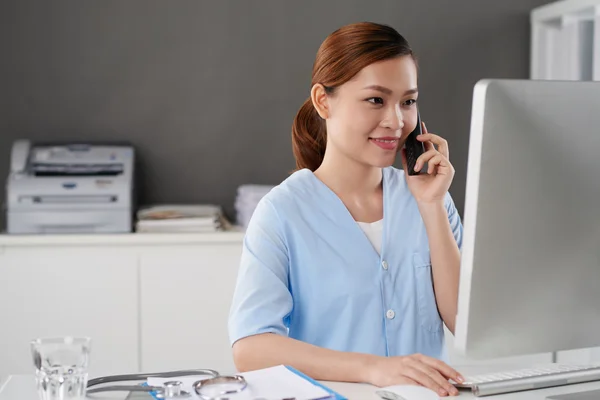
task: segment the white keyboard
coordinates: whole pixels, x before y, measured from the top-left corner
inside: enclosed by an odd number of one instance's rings
[[[454,386],[461,388],[471,388],[474,396],[484,396],[557,386],[578,383],[594,381],[600,381],[600,365],[568,365],[554,364],[547,367],[515,370],[489,374],[470,376],[465,376],[465,382],[461,384],[453,382]]]

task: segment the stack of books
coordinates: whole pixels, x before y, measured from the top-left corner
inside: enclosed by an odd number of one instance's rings
[[[141,208],[137,213],[136,231],[140,233],[171,233],[194,232],[214,232],[226,230],[229,225],[224,216],[221,207],[216,205],[158,205]]]

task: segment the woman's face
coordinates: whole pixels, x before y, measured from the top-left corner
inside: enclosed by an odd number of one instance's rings
[[[327,112],[326,122],[327,126],[327,151],[334,151],[365,165],[376,167],[385,167],[393,164],[397,153],[410,133],[416,128],[417,118],[416,100],[418,96],[417,87],[417,68],[411,56],[403,56],[369,65],[359,72],[353,79],[338,87],[334,94],[326,96]]]

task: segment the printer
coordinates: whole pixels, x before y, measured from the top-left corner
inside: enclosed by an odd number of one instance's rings
[[[12,234],[79,233],[120,233],[131,232],[134,212],[134,151],[132,146],[120,144],[59,143],[33,143],[27,140],[16,140],[12,146],[10,170],[6,184],[7,233]]]

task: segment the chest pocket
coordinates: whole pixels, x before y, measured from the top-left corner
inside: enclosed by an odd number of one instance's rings
[[[421,327],[430,332],[438,332],[442,330],[442,321],[437,308],[433,286],[432,269],[429,251],[418,252],[413,254],[413,263],[415,278],[418,313]]]

